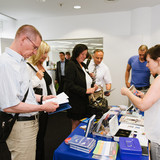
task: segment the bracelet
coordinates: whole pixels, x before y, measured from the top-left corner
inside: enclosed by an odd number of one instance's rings
[[[43,98],[43,96],[41,96],[40,100],[40,104],[42,104]]]

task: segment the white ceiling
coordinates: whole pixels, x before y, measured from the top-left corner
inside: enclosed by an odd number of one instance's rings
[[[77,15],[92,14],[111,12],[126,11],[142,7],[152,7],[156,5],[160,4],[160,0],[106,0],[46,0],[46,2],[39,2],[45,0],[0,0],[0,12],[2,15],[0,15],[0,20],[7,20],[11,18],[18,20],[23,19],[52,17],[65,16]],[[103,39],[101,38],[95,38],[91,39],[85,39],[63,40],[58,40],[48,41],[49,45],[58,52],[59,51],[72,51],[73,47],[78,43],[82,43],[86,44],[89,48],[90,53],[91,51],[92,53],[94,49],[99,48],[103,48]],[[76,10],[72,7],[75,5],[81,5],[82,9]],[[7,17],[3,16],[4,15],[8,16]]]
[[[141,7],[152,7],[156,5],[160,4],[160,0],[116,0],[112,3],[113,0],[65,0],[46,0],[46,2],[38,2],[44,0],[0,0],[0,13],[1,13],[8,16],[18,20],[19,19],[37,18],[54,17],[61,16],[78,15],[87,14],[104,13],[109,12],[126,11]],[[75,5],[81,5],[82,9],[76,10],[72,7]]]

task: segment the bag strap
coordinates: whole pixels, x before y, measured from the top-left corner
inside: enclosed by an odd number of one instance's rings
[[[25,102],[26,99],[29,91],[29,87],[25,94],[23,99],[22,102]]]
[[[29,87],[25,94],[23,99],[22,102],[26,102],[25,101],[28,95],[29,89]],[[15,115],[15,119],[17,119],[19,114],[20,113],[16,113]]]
[[[37,71],[28,61],[27,63],[36,73]]]

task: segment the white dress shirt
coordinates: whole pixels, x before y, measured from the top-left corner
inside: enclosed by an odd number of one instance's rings
[[[86,71],[84,67],[82,67],[83,72],[84,71],[86,79],[86,83],[87,89],[90,88],[91,88],[92,83],[92,79],[88,73]]]
[[[35,95],[33,90],[32,85],[30,81],[26,62],[22,56],[16,52],[9,48],[6,48],[5,53],[3,53],[0,57],[0,71],[1,75],[0,82],[0,110],[17,105],[23,100],[25,94],[29,87],[29,90],[28,95],[25,102],[25,103],[32,104],[38,104],[36,100]],[[29,116],[37,114],[37,112],[34,112],[30,113],[21,114],[18,116]]]
[[[104,84],[111,84],[112,82],[110,72],[108,67],[102,62],[100,64],[96,66],[96,84],[102,86],[102,88]],[[93,59],[92,58],[91,62],[90,62],[88,67],[89,73],[92,73],[95,67],[95,64]]]

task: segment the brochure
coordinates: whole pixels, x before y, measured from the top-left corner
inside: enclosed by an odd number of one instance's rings
[[[55,112],[48,113],[50,114],[48,115],[52,114],[66,110],[72,108],[69,104],[69,100],[68,99],[69,97],[63,92],[61,93],[54,98],[46,100],[47,101],[43,101],[43,104],[47,102],[52,102],[50,101],[55,102],[59,104],[59,106],[56,110]]]
[[[137,90],[133,84],[129,89],[135,96],[137,96],[137,92],[138,94]]]
[[[144,126],[144,119],[141,117],[135,117],[127,116],[123,116],[120,118],[120,122],[124,122],[129,124],[133,124],[137,125]]]
[[[93,148],[95,147],[96,141],[96,140],[92,138],[86,137],[79,135],[74,135],[71,139],[71,141],[70,139],[68,143],[70,146],[70,148],[83,152],[88,153],[90,153]]]
[[[104,91],[104,95],[109,93],[113,91],[114,90],[116,89],[114,88],[109,90]]]
[[[80,135],[73,135],[75,136],[71,137],[71,141],[70,139],[69,144],[73,146],[73,145],[80,146],[84,148],[91,148],[92,145],[95,141],[95,139],[89,137],[85,137]]]
[[[59,104],[69,103],[67,102],[69,102],[68,98],[70,98],[63,92],[59,94],[54,98],[49,99],[45,101],[43,101],[43,103],[50,102],[50,101],[55,102]]]
[[[93,154],[94,154],[92,158],[99,159],[103,159],[101,158],[106,159],[104,158],[114,159],[112,160],[116,159],[118,150],[118,144],[117,142],[113,142],[107,141],[98,140],[97,144],[93,152]]]
[[[71,108],[73,108],[67,103],[63,104],[60,104],[58,108],[57,107],[56,111],[49,113],[48,112],[49,115],[59,112],[67,110]]]
[[[94,115],[89,119],[88,124],[86,130],[85,137],[89,136],[87,135],[90,134],[92,131],[94,126],[94,122],[96,115]]]

